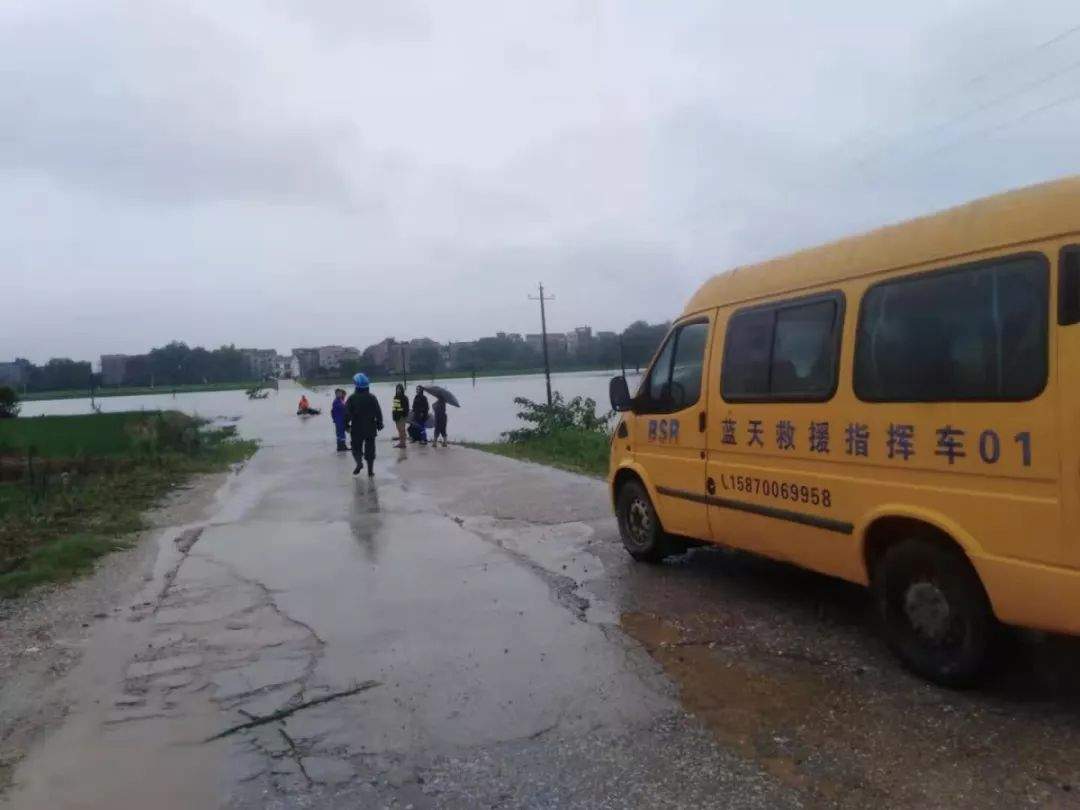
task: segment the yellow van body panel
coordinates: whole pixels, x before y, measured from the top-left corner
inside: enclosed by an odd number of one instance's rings
[[[968,555],[1001,621],[1053,631],[1080,633],[1080,379],[1080,325],[1058,326],[1058,280],[1061,249],[1080,244],[1080,178],[1071,178],[979,201],[942,213],[717,276],[700,287],[676,325],[705,316],[713,323],[698,407],[685,414],[680,436],[690,440],[676,478],[664,452],[647,452],[649,414],[624,414],[629,436],[612,442],[612,485],[620,468],[630,470],[645,483],[664,528],[699,539],[751,551],[861,584],[869,583],[868,542],[888,522],[903,517],[949,538]],[[1020,401],[875,402],[860,400],[853,387],[856,336],[862,297],[877,283],[989,260],[1029,256],[1045,264],[1049,282],[1046,385],[1036,396]],[[721,369],[729,320],[744,308],[819,294],[841,301],[842,320],[836,391],[824,402],[728,402],[721,395]],[[696,416],[705,430],[698,434],[685,423]],[[700,451],[701,468],[684,462]]]

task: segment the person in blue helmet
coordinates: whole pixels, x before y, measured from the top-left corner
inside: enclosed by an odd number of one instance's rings
[[[347,400],[345,408],[346,427],[351,432],[352,446],[352,453],[356,463],[353,475],[360,475],[366,461],[369,477],[374,477],[375,441],[377,433],[383,429],[383,420],[380,406],[376,398],[371,394],[368,377],[361,372],[354,376],[355,391]]]

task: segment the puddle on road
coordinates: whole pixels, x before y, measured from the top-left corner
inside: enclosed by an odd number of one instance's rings
[[[813,744],[813,738],[805,738],[800,727],[806,723],[809,707],[820,706],[829,699],[827,685],[816,679],[765,673],[748,663],[722,657],[714,651],[715,642],[688,640],[685,633],[673,623],[645,613],[630,612],[622,615],[620,623],[623,630],[643,645],[679,687],[681,700],[685,708],[706,723],[720,743],[755,761],[766,771],[783,783],[815,795],[817,799],[833,803],[849,789],[820,774],[809,774],[804,766]]]

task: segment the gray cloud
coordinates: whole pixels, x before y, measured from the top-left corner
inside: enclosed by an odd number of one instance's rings
[[[0,8],[0,356],[46,357],[141,349],[175,338],[279,347],[325,341],[363,344],[391,334],[463,339],[499,330],[535,330],[536,311],[525,297],[540,279],[558,296],[550,311],[553,328],[617,328],[636,318],[669,319],[708,274],[1004,189],[1077,172],[1080,101],[1055,103],[1080,89],[1080,69],[1042,80],[1075,62],[1080,34],[1037,48],[1077,23],[1071,1],[1043,2],[1036,12],[1009,2],[879,4],[774,0],[735,9],[702,0],[674,6],[644,2],[452,3],[265,0],[43,1]]]
[[[14,173],[36,173],[98,193],[143,202],[185,203],[233,199],[344,204],[353,194],[343,175],[338,153],[355,146],[353,126],[343,117],[339,124],[314,127],[297,116],[280,117],[281,109],[265,104],[265,87],[256,97],[248,94],[266,69],[265,57],[207,20],[169,3],[47,9],[0,28],[0,51],[10,66],[6,81],[0,83],[0,119],[6,123],[0,150],[0,167]]]

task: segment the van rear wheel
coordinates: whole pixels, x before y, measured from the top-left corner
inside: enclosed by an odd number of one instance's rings
[[[910,670],[936,683],[951,687],[969,686],[981,672],[996,626],[996,621],[981,582],[963,552],[923,538],[909,538],[889,547],[874,573],[873,584],[875,600],[889,647]]]
[[[656,563],[673,553],[670,542],[661,525],[651,500],[643,485],[634,480],[622,486],[619,492],[616,507],[616,511],[622,542],[627,551],[635,560]]]

